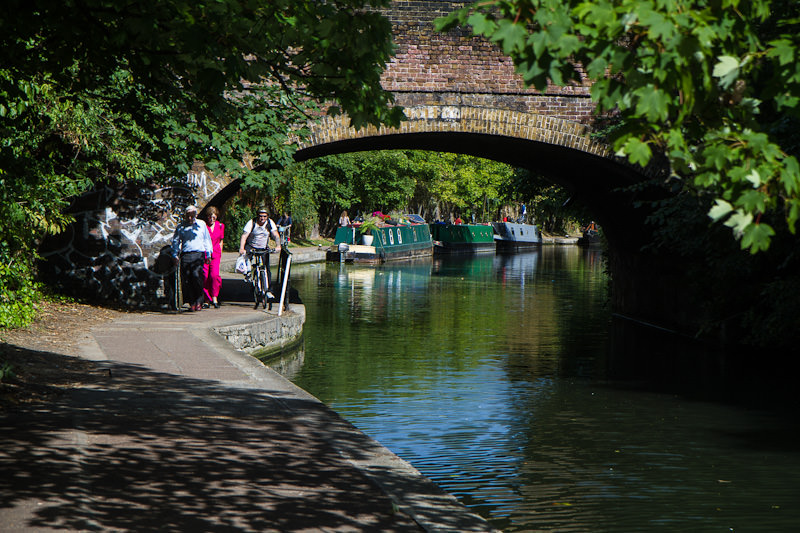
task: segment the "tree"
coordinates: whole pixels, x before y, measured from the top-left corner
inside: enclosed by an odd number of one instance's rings
[[[553,219],[558,228],[575,212],[561,208],[567,194],[543,179],[533,179],[529,174],[499,162],[467,155],[416,150],[386,150],[332,155],[293,165],[286,169],[286,196],[291,197],[290,208],[305,219],[319,221],[321,234],[331,235],[336,227],[341,210],[348,210],[352,216],[379,210],[387,213],[394,210],[419,213],[429,220],[437,217],[446,218],[451,213],[465,217],[475,214],[477,220],[488,221],[497,218],[503,205],[525,201],[536,208],[536,217]]]
[[[709,217],[730,227],[743,248],[755,253],[767,249],[775,233],[774,224],[785,224],[793,235],[800,212],[800,168],[796,156],[796,144],[784,135],[788,120],[796,126],[800,107],[800,59],[798,55],[800,20],[792,0],[483,0],[437,21],[437,28],[444,31],[462,25],[500,45],[527,83],[543,91],[550,82],[559,85],[592,81],[591,94],[600,113],[614,114],[621,123],[610,138],[614,149],[633,163],[647,165],[657,153],[668,159],[671,177],[714,197]]]
[[[212,172],[227,172],[244,179],[245,185],[274,187],[279,180],[276,170],[292,160],[292,135],[314,110],[312,102],[328,102],[328,114],[346,112],[356,127],[366,124],[398,124],[403,110],[391,106],[392,96],[380,87],[380,75],[393,50],[390,22],[373,8],[387,4],[389,0],[338,0],[332,3],[309,0],[248,0],[132,2],[117,0],[66,0],[58,2],[10,0],[0,15],[0,200],[8,210],[0,227],[0,263],[15,265],[0,275],[0,320],[22,292],[12,288],[29,287],[37,240],[47,233],[58,232],[70,219],[62,212],[70,198],[95,183],[119,180],[162,180],[187,173],[193,160],[202,160]]]
[[[449,214],[468,216],[473,214],[482,221],[488,220],[496,214],[494,207],[509,200],[500,193],[500,189],[511,180],[513,168],[503,163],[461,154],[419,151],[412,153],[412,161],[418,183],[417,191],[418,203],[427,195],[429,202],[439,210],[441,216],[446,219]]]

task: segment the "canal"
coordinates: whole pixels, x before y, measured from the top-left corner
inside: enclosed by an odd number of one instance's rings
[[[793,531],[800,526],[800,448],[785,414],[634,386],[609,374],[611,312],[607,306],[607,282],[601,252],[572,246],[553,246],[525,254],[433,259],[374,267],[319,263],[294,267],[293,278],[307,311],[303,348],[288,356],[287,377],[312,394],[504,531]]]

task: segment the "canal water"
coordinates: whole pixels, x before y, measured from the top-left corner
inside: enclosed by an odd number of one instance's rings
[[[784,414],[639,387],[611,376],[610,336],[612,317],[607,305],[607,282],[601,252],[572,246],[553,246],[529,253],[425,260],[374,267],[319,263],[294,267],[293,280],[308,311],[303,345],[284,367],[287,377],[407,461],[496,527],[505,531],[800,531],[800,446]]]

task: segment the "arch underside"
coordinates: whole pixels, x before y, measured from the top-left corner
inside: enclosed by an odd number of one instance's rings
[[[573,148],[525,139],[493,134],[445,131],[441,132],[387,134],[365,137],[359,137],[310,146],[300,149],[295,155],[295,160],[302,161],[333,154],[375,150],[408,149],[460,153],[498,161],[529,170],[533,173],[540,175],[569,190],[584,193],[608,192],[619,187],[623,187],[642,179],[642,175],[616,160]]]
[[[550,116],[526,112],[461,105],[435,105],[406,106],[404,113],[407,119],[396,128],[369,126],[360,130],[350,127],[347,116],[326,117],[310,125],[310,135],[302,141],[294,159],[298,161],[339,153],[392,149],[413,149],[461,153],[503,162],[518,167],[529,169],[532,173],[540,175],[569,190],[595,194],[610,191],[642,180],[648,172],[628,164],[614,156],[609,146],[592,138],[586,125]]]

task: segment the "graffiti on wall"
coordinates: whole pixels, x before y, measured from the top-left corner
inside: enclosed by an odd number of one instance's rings
[[[175,265],[169,250],[175,229],[181,222],[185,208],[190,204],[202,209],[232,180],[227,176],[216,178],[197,164],[187,175],[157,184],[143,182],[101,185],[73,200],[69,212],[76,219],[64,232],[48,237],[39,249],[44,260],[42,271],[64,292],[93,300],[114,301],[125,306],[138,308],[163,307],[169,303],[174,287]]]

